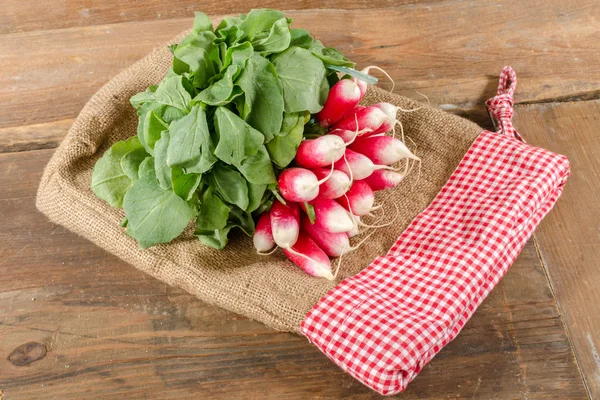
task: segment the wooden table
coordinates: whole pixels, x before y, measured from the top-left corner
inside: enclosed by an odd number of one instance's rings
[[[137,1],[55,0],[49,3],[26,0],[2,0],[0,14],[0,399],[170,398],[379,398],[340,370],[302,337],[276,332],[256,322],[200,302],[188,294],[160,283],[48,220],[34,208],[34,196],[44,166],[87,99],[111,77],[191,24],[191,13],[199,4],[192,0]],[[598,196],[600,157],[600,9],[596,0],[466,1],[454,0],[407,1],[372,0],[242,1],[203,1],[202,10],[215,16],[261,6],[289,9],[296,26],[304,27],[363,66],[376,64],[386,69],[396,81],[395,92],[421,100],[418,91],[428,96],[434,105],[472,119],[489,128],[482,101],[494,94],[498,74],[504,64],[511,64],[519,75],[515,124],[529,142],[568,155],[574,171],[558,204],[545,220],[509,272],[456,339],[435,358],[399,398],[545,398],[568,399],[600,397],[600,210]]]

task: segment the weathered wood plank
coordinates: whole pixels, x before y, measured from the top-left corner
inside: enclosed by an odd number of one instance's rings
[[[7,398],[58,398],[62,399],[167,397],[172,398],[320,398],[380,398],[339,369],[303,338],[274,331],[240,316],[208,305],[179,290],[166,286],[131,267],[81,238],[47,221],[34,207],[34,195],[41,172],[52,150],[0,154],[0,246],[0,385]],[[525,398],[584,399],[586,395],[562,322],[534,247],[529,243],[516,263],[457,338],[432,361],[399,399],[463,397],[480,398]],[[48,349],[45,357],[24,367],[16,367],[7,359],[13,350],[28,342],[40,343]]]
[[[57,121],[39,124],[18,126],[4,128],[0,128],[0,153],[24,151],[54,148],[60,143],[73,123],[73,119],[66,119]]]
[[[599,267],[600,253],[600,203],[598,199],[598,187],[600,183],[600,131],[600,100],[581,102],[532,105],[517,107],[514,125],[523,132],[527,140],[534,144],[568,156],[571,163],[572,173],[565,187],[564,193],[553,210],[544,220],[535,234],[535,239],[545,265],[560,308],[563,315],[592,398],[600,398],[600,271]]]
[[[4,11],[0,15],[0,34],[5,33],[67,28],[77,26],[84,26],[128,22],[188,17],[195,11],[202,11],[210,15],[233,14],[246,12],[253,8],[273,8],[285,10],[324,9],[368,9],[389,7],[415,2],[410,0],[393,1],[389,0],[350,0],[342,2],[335,0],[325,0],[283,1],[279,0],[221,1],[199,2],[190,0],[177,0],[166,2],[158,0],[151,0],[140,3],[135,1],[116,1],[60,0],[53,1],[53,7],[48,7],[38,1],[32,0],[5,0],[2,6]],[[436,2],[445,0],[427,0],[428,3]]]
[[[600,38],[600,19],[594,18],[595,2],[591,0],[575,0],[567,5],[560,0],[523,2],[512,0],[501,5],[489,0],[474,3],[451,0],[442,2],[399,6],[387,9],[293,11],[288,14],[295,19],[295,26],[305,27],[329,45],[336,46],[361,66],[376,64],[386,69],[396,81],[396,92],[421,100],[416,90],[428,96],[433,103],[448,108],[459,107],[464,108],[477,107],[487,98],[494,94],[498,74],[504,64],[511,64],[517,71],[521,80],[517,102],[535,102],[560,97],[597,96],[600,90],[600,50],[596,44]],[[0,115],[0,127],[42,123],[74,117],[92,94],[106,81],[157,46],[191,25],[191,19],[184,18],[10,34],[4,35],[0,44],[0,101],[3,105]],[[28,43],[27,52],[36,56],[24,57],[22,43]],[[388,82],[382,81],[382,87],[391,87]]]

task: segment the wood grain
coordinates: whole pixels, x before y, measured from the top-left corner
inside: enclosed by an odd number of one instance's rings
[[[523,132],[532,144],[566,155],[571,162],[572,174],[567,182],[563,195],[552,211],[544,220],[536,232],[535,239],[547,270],[558,302],[571,337],[592,398],[600,398],[600,271],[599,267],[600,253],[600,203],[598,199],[598,188],[600,184],[600,136],[598,128],[600,124],[600,100],[582,102],[533,105],[518,107],[516,111],[515,126]]]
[[[45,149],[57,147],[64,137],[73,123],[73,118],[45,123],[30,125],[16,126],[5,128],[0,128],[0,153]]]
[[[446,110],[478,107],[495,92],[497,76],[504,64],[511,64],[520,76],[517,102],[538,102],[557,98],[594,97],[600,93],[600,50],[596,44],[600,38],[600,18],[594,18],[595,2],[591,0],[574,0],[567,5],[561,0],[535,0],[527,3],[511,0],[501,5],[494,1],[468,2],[449,0],[436,3],[401,5],[385,9],[353,10],[313,10],[288,12],[298,26],[305,27],[329,45],[336,46],[361,66],[376,64],[387,70],[396,82],[396,92],[420,100],[417,89]],[[0,44],[0,102],[0,128],[42,123],[75,117],[90,96],[106,81],[157,46],[191,25],[191,19],[186,18],[79,27],[57,30],[3,34]],[[27,53],[35,56],[24,57],[22,43],[27,43]],[[389,83],[382,79],[381,86],[389,88]],[[512,11],[502,13],[500,8]]]
[[[132,1],[54,0],[51,8],[38,1],[32,0],[5,0],[2,5],[4,13],[0,13],[0,33],[7,33],[40,30],[56,29],[72,27],[128,22],[188,17],[195,11],[202,11],[210,15],[235,14],[246,12],[253,8],[274,8],[283,10],[326,9],[365,9],[380,8],[415,3],[411,0],[394,1],[390,0],[347,0],[343,2],[332,0],[309,0],[297,1],[267,0],[199,2],[190,0],[174,0],[167,2],[156,0],[147,0],[143,2]],[[427,3],[433,3],[445,0],[427,0]]]
[[[458,0],[371,0],[279,2],[240,2],[142,1],[54,0],[51,5],[33,0],[3,0],[0,7],[0,261],[0,399],[209,398],[332,398],[370,399],[380,397],[345,374],[303,338],[270,330],[261,324],[201,302],[186,293],[158,282],[72,233],[47,221],[33,206],[40,175],[51,154],[56,147],[89,97],[113,76],[190,25],[192,11],[199,8],[212,15],[242,12],[256,6],[289,9],[296,26],[305,27],[328,45],[336,46],[361,66],[376,64],[386,69],[396,81],[396,92],[422,101],[416,90],[427,95],[435,105],[489,127],[482,101],[494,94],[498,73],[505,63],[514,66],[518,76],[516,125],[531,143],[569,155],[574,170],[564,195],[535,234],[535,243],[529,242],[515,264],[457,338],[438,355],[399,398],[586,399],[586,388],[576,364],[576,355],[592,397],[600,397],[600,313],[600,274],[597,270],[600,211],[593,187],[598,186],[600,144],[597,132],[600,102],[529,104],[600,98],[600,21],[596,0],[547,1],[465,2]],[[380,86],[392,87],[384,78]]]
[[[52,150],[0,154],[0,221],[0,319],[0,385],[8,399],[58,398],[63,399],[124,398],[299,398],[345,398],[362,399],[381,398],[339,369],[304,338],[271,330],[261,324],[204,303],[181,291],[160,283],[77,236],[47,221],[34,207],[34,195],[42,170]],[[399,399],[436,398],[525,398],[584,399],[586,395],[560,316],[534,247],[529,244],[509,272],[456,339],[432,361]],[[14,366],[7,358],[18,347],[31,341],[46,347],[47,355],[25,367]]]

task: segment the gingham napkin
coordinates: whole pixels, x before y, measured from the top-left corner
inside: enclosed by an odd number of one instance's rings
[[[540,221],[558,199],[569,172],[569,164],[566,157],[525,144],[509,122],[512,115],[512,93],[517,80],[509,66],[503,72],[497,96],[487,102],[491,115],[498,119],[498,132],[483,131],[473,144],[449,180],[428,208],[417,216],[386,255],[378,258],[362,272],[343,281],[330,292],[309,312],[301,327],[302,333],[336,364],[360,381],[381,394],[388,395],[400,392],[441,349],[454,338],[511,265]],[[511,86],[510,96],[505,96]]]

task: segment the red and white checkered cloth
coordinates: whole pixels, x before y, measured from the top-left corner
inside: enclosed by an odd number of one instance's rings
[[[301,326],[302,333],[336,364],[360,381],[381,394],[388,395],[400,392],[441,349],[454,338],[511,265],[540,221],[558,199],[569,172],[569,164],[566,157],[530,146],[516,138],[511,124],[507,134],[485,131],[476,140],[444,187],[427,209],[417,216],[386,255],[378,258],[360,273],[343,281],[318,302],[306,317]]]

